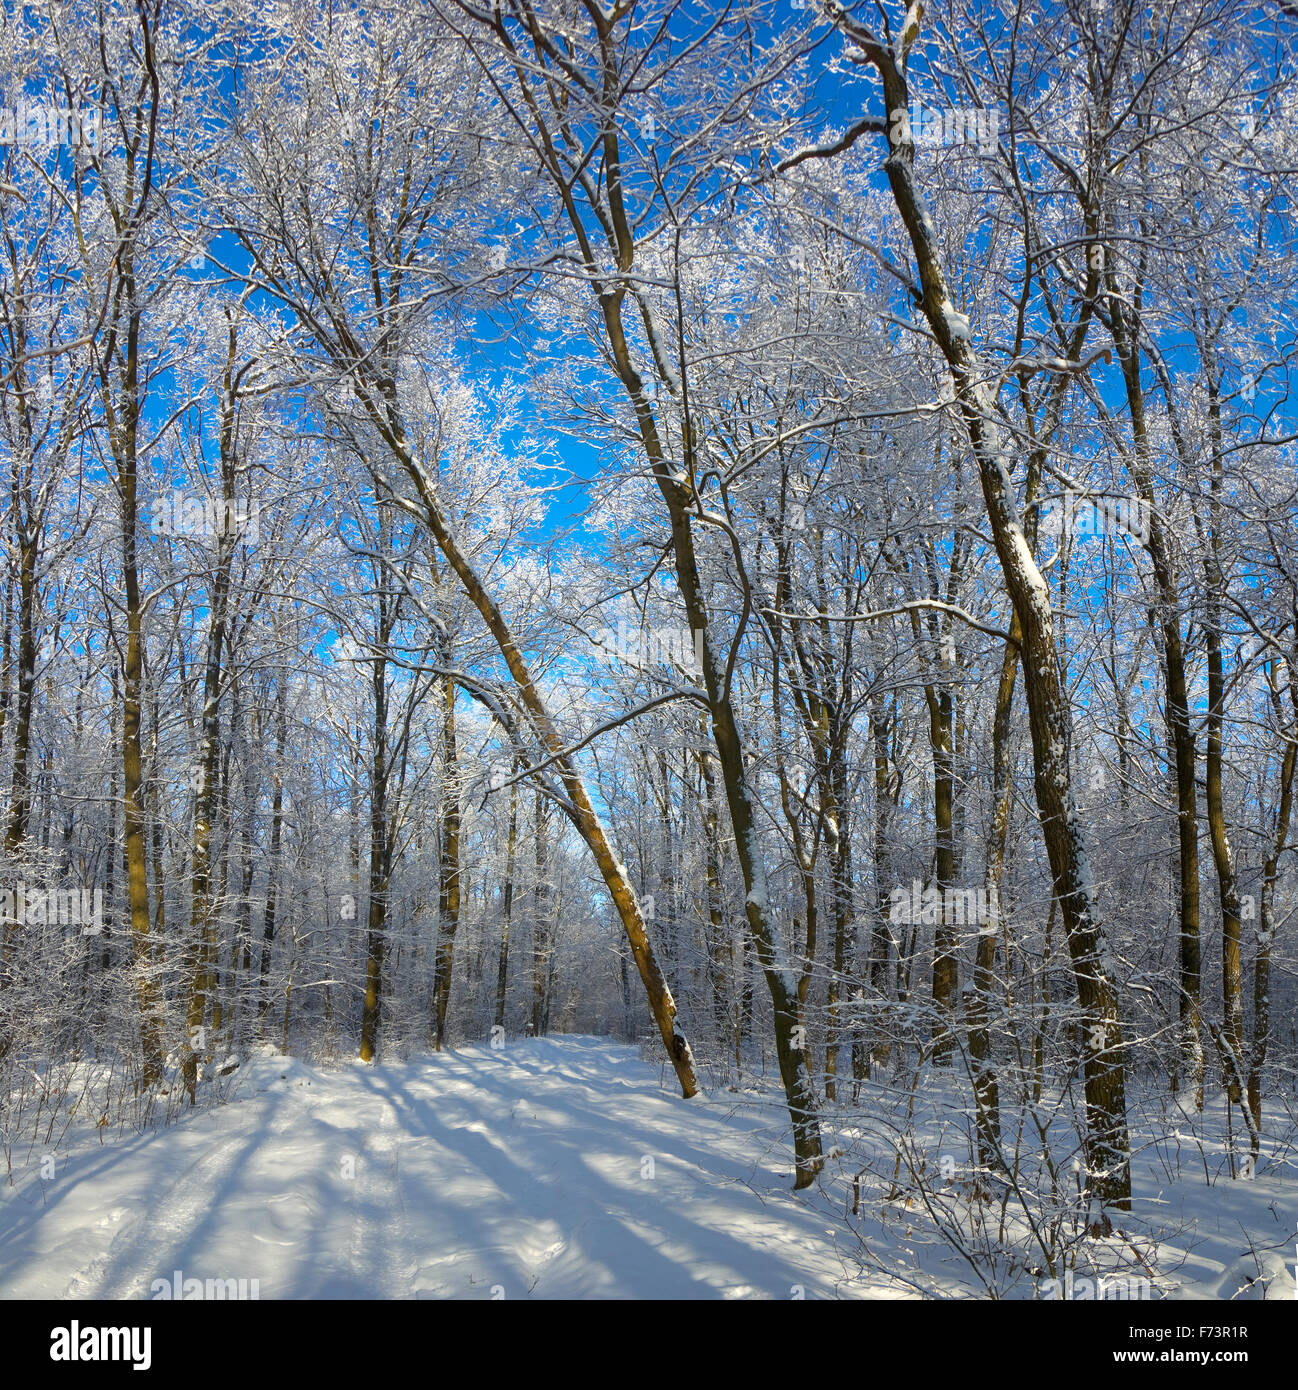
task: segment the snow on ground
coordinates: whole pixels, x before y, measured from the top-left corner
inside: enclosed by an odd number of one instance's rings
[[[789,1297],[800,1284],[808,1297],[834,1297],[848,1270],[834,1243],[846,1235],[817,1201],[794,1197],[782,1150],[769,1144],[757,1120],[729,1116],[722,1101],[683,1101],[633,1049],[590,1037],[515,1042],[502,1051],[473,1047],[404,1064],[320,1071],[283,1057],[259,1058],[234,1101],[144,1136],[59,1153],[54,1181],[28,1180],[0,1206],[0,1297],[140,1298],[178,1269],[185,1278],[257,1279],[260,1298],[538,1297],[571,1298]]]
[[[103,1144],[83,1130],[56,1151],[53,1176],[41,1176],[42,1150],[32,1149],[14,1187],[0,1182],[0,1298],[149,1298],[157,1280],[256,1280],[256,1297],[273,1298],[810,1298],[987,1295],[956,1252],[934,1236],[917,1201],[873,1199],[849,1225],[844,1210],[861,1146],[847,1131],[825,1135],[849,1151],[830,1159],[822,1186],[797,1195],[791,1191],[786,1118],[773,1092],[718,1093],[684,1103],[660,1069],[629,1047],[598,1038],[568,1036],[514,1042],[501,1051],[478,1047],[373,1068],[356,1062],[328,1071],[267,1052],[243,1068],[231,1102],[189,1114],[176,1124]],[[1147,1251],[1150,1231],[1159,1234],[1154,1298],[1291,1297],[1296,1190],[1291,1162],[1247,1182],[1206,1181],[1197,1152],[1175,1181],[1149,1148],[1137,1163],[1137,1211],[1127,1223]],[[1004,1290],[1012,1297],[1040,1296],[1028,1274]],[[1109,1244],[1127,1244],[1125,1227]]]

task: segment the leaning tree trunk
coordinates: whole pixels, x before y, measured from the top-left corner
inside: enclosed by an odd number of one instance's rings
[[[624,929],[655,1020],[686,1099],[696,1094],[699,1088],[693,1056],[687,1040],[676,1021],[676,1006],[652,947],[642,911],[629,876],[595,811],[574,756],[566,747],[509,626],[472,563],[456,539],[434,483],[406,442],[404,431],[395,420],[395,401],[390,397],[394,410],[371,413],[371,419],[416,489],[421,517],[495,641],[518,691],[519,698],[534,731],[556,771],[567,798],[564,809],[593,856]]]
[[[777,1058],[793,1130],[795,1158],[795,1189],[811,1185],[823,1164],[815,1094],[809,1070],[797,979],[792,970],[779,920],[770,902],[766,867],[757,830],[754,794],[744,756],[744,744],[732,698],[730,662],[721,656],[721,640],[711,626],[693,536],[692,493],[667,461],[645,383],[634,361],[624,330],[621,307],[625,288],[601,292],[599,300],[614,365],[636,415],[639,435],[669,517],[677,583],[691,631],[702,650],[702,671],[713,737],[746,894],[745,911],[750,936],[772,1001]],[[684,422],[687,461],[692,472],[696,462],[691,423]],[[631,237],[626,231],[623,272],[631,270]],[[585,256],[593,280],[599,276],[588,247]]]
[[[914,172],[914,143],[905,129],[883,164],[893,197],[911,242],[917,266],[924,315],[950,370],[955,396],[978,468],[993,541],[1022,633],[1025,686],[1033,748],[1036,798],[1057,901],[1063,918],[1084,1027],[1082,1064],[1086,1114],[1085,1150],[1092,1189],[1101,1200],[1122,1209],[1131,1208],[1130,1161],[1126,1113],[1124,1046],[1110,956],[1095,909],[1096,891],[1070,778],[1071,714],[1060,668],[1049,589],[1019,522],[1009,460],[988,381],[995,379],[974,349],[968,321],[955,310],[939,258],[934,221],[924,204]],[[885,113],[909,110],[909,92],[896,48],[881,45],[838,9],[838,21],[881,75]],[[917,20],[908,41],[898,46],[904,51],[918,31]]]
[[[652,398],[627,340],[622,308],[633,280],[636,228],[624,201],[619,150],[620,58],[614,28],[620,17],[595,18],[598,7],[588,7],[596,27],[599,69],[593,86],[603,125],[600,189],[573,184],[559,152],[560,145],[572,150],[573,133],[566,125],[549,126],[534,94],[531,71],[518,52],[510,52],[523,103],[518,115],[563,203],[569,230],[604,328],[609,357],[635,417],[638,435],[669,518],[677,584],[691,632],[700,645],[706,701],[745,890],[745,917],[772,1002],[777,1056],[793,1131],[796,1188],[810,1186],[823,1164],[816,1100],[808,1063],[796,978],[790,964],[781,924],[771,903],[755,808],[756,796],[745,764],[744,743],[731,695],[732,663],[721,656],[726,641],[710,629],[693,530],[696,499],[688,480],[699,475],[695,426],[673,372],[661,370],[660,344],[669,338],[659,331],[647,300],[637,296],[633,307],[642,320],[664,391],[681,410],[683,473],[667,458]],[[588,196],[598,214],[607,245],[597,253],[574,199]],[[552,49],[538,22],[530,31],[540,65]],[[590,160],[590,150],[579,155],[582,167]]]

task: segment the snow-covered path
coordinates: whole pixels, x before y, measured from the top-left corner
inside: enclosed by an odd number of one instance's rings
[[[474,1047],[406,1064],[319,1071],[280,1057],[256,1060],[237,1100],[146,1136],[59,1153],[53,1180],[26,1182],[0,1203],[0,1297],[144,1297],[157,1279],[256,1279],[260,1298],[520,1297],[836,1297],[850,1292],[851,1255],[822,1195],[793,1195],[778,1115],[759,1109],[735,1114],[733,1095],[683,1102],[632,1049],[590,1037],[517,1042],[500,1051]]]

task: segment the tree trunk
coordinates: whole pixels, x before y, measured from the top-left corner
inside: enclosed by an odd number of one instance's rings
[[[980,1163],[989,1168],[1000,1168],[999,1080],[990,1059],[989,1008],[995,984],[996,941],[1001,927],[1000,893],[1012,799],[1010,730],[1013,696],[1018,664],[1021,633],[1016,614],[1011,621],[1010,638],[1004,649],[994,712],[992,772],[993,817],[990,831],[985,874],[988,920],[982,923],[977,943],[970,1017],[970,1053],[972,1062]]]
[[[535,850],[535,885],[533,907],[532,1011],[531,1018],[533,1035],[539,1037],[545,1034],[546,1005],[549,955],[549,925],[551,886],[548,876],[550,868],[547,840],[544,796],[538,791],[535,802],[534,846]]]
[[[270,974],[277,919],[279,872],[282,840],[285,751],[287,735],[287,666],[280,669],[277,685],[275,755],[272,774],[272,814],[267,869],[267,896],[264,914],[259,970],[259,1026],[263,1031],[270,1004]]]
[[[1138,344],[1124,296],[1119,293],[1110,270],[1110,324],[1124,381],[1135,446],[1129,468],[1149,519],[1148,549],[1159,595],[1163,664],[1166,698],[1165,720],[1174,761],[1179,851],[1179,1018],[1182,1085],[1189,1091],[1197,1110],[1203,1107],[1203,1068],[1201,980],[1201,934],[1195,741],[1190,716],[1185,645],[1181,627],[1181,598],[1169,537],[1155,497]]]
[[[1253,1032],[1247,1079],[1247,1103],[1252,1116],[1251,1134],[1253,1164],[1256,1169],[1262,1121],[1262,1097],[1261,1086],[1270,1033],[1271,965],[1275,926],[1274,898],[1280,857],[1287,843],[1292,812],[1295,766],[1298,761],[1298,687],[1294,683],[1294,667],[1286,664],[1293,721],[1286,736],[1280,774],[1280,797],[1271,849],[1264,863],[1253,977]],[[1277,675],[1277,685],[1273,687],[1273,705],[1283,731]]]
[[[568,752],[510,629],[470,560],[457,543],[432,481],[405,442],[404,435],[386,413],[376,419],[388,445],[414,484],[420,501],[420,515],[495,640],[519,692],[519,698],[537,736],[553,762],[570,805],[564,809],[594,857],[603,880],[621,920],[654,1017],[686,1099],[699,1090],[695,1066],[687,1039],[676,1023],[676,1005],[654,954],[639,902],[625,870],[595,812],[572,753]]]
[[[435,967],[435,1001],[434,1048],[440,1052],[444,1045],[454,958],[454,948],[461,907],[460,854],[460,792],[455,715],[456,683],[448,676],[444,681],[442,816],[439,840],[439,911],[438,942]]]
[[[370,855],[369,859],[366,976],[361,1028],[360,1059],[371,1063],[376,1057],[381,1016],[387,904],[390,861],[387,833],[387,785],[388,781],[386,660],[377,656],[372,662],[373,736],[370,783]],[[383,631],[375,642],[376,649],[383,652],[388,634]]]
[[[236,536],[223,529],[217,539],[217,559],[212,579],[204,670],[203,703],[198,757],[193,769],[195,796],[192,841],[190,948],[191,958],[183,1047],[183,1078],[190,1100],[194,1104],[198,1054],[205,1049],[196,1041],[201,1034],[209,991],[215,946],[213,938],[211,875],[212,818],[216,803],[220,748],[220,709],[223,653],[228,615],[231,566],[236,543]],[[228,330],[227,354],[221,396],[220,449],[223,489],[223,516],[228,519],[234,515],[235,487],[235,397],[234,376],[238,334],[232,320]]]
[[[1084,1023],[1083,1068],[1087,1127],[1085,1142],[1091,1190],[1104,1202],[1129,1210],[1131,1194],[1125,1091],[1124,1045],[1110,958],[1095,910],[1095,887],[1073,795],[1070,770],[1071,714],[1062,680],[1049,587],[1033,557],[1018,518],[1008,459],[988,382],[993,378],[974,350],[966,322],[955,312],[939,259],[933,220],[923,203],[914,172],[914,145],[907,132],[885,160],[884,169],[916,257],[923,312],[951,371],[956,400],[978,465],[984,499],[1001,568],[1022,630],[1025,684],[1033,746],[1036,796],[1054,887],[1064,922]],[[908,89],[894,50],[884,48],[840,13],[840,22],[881,75],[885,113],[909,109]]]
[[[498,963],[494,1020],[495,1026],[503,1029],[506,1021],[508,966],[513,897],[517,835],[517,784],[513,782],[511,786],[509,827],[507,841],[505,878],[502,893],[502,929]],[[515,774],[519,768],[516,762],[512,770]]]

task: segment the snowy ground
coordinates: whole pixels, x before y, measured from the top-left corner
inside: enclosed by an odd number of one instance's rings
[[[834,1242],[847,1234],[812,1203],[793,1197],[779,1152],[771,1155],[754,1122],[729,1118],[720,1101],[682,1102],[632,1049],[587,1037],[515,1043],[503,1051],[475,1048],[376,1069],[357,1064],[327,1074],[281,1058],[260,1059],[242,1088],[243,1098],[150,1135],[60,1156],[55,1181],[29,1180],[0,1207],[0,1297],[148,1297],[153,1280],[185,1277],[257,1280],[260,1298],[518,1297],[789,1297],[797,1284],[811,1297],[833,1296],[846,1271]]]
[[[259,1298],[816,1298],[978,1294],[959,1258],[923,1234],[923,1213],[898,1202],[882,1219],[877,1207],[856,1223],[876,1262],[874,1273],[861,1270],[859,1238],[844,1220],[844,1164],[831,1161],[822,1189],[792,1193],[779,1109],[771,1100],[722,1092],[685,1103],[633,1049],[596,1038],[567,1037],[514,1043],[502,1051],[472,1047],[406,1064],[322,1071],[270,1054],[243,1068],[234,1100],[153,1132],[103,1144],[86,1134],[55,1154],[53,1178],[42,1178],[35,1150],[17,1186],[0,1188],[0,1297],[149,1298],[156,1280],[256,1280]],[[1247,1183],[1166,1182],[1147,1166],[1138,1184],[1145,1203],[1177,1237],[1158,1251],[1158,1297],[1291,1296],[1296,1187],[1291,1176],[1264,1176]],[[1273,1248],[1259,1271],[1249,1246]],[[911,1282],[880,1277],[879,1262]]]

